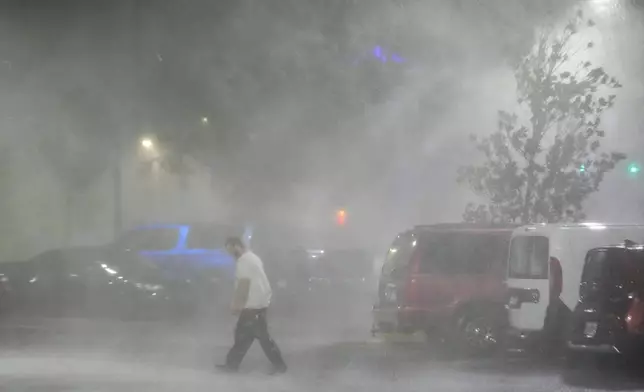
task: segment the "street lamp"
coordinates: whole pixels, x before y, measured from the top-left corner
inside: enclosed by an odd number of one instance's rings
[[[207,125],[209,124],[209,120],[207,116],[206,118],[205,116],[201,118],[201,121],[202,125]]]
[[[154,146],[154,142],[149,138],[142,138],[140,142],[141,146],[146,150],[151,151],[149,150],[153,150]]]

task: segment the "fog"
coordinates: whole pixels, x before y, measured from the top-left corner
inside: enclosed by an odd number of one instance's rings
[[[469,134],[486,135],[497,129],[497,111],[516,107],[513,66],[533,45],[535,35],[549,26],[562,26],[579,6],[598,24],[595,35],[582,36],[598,44],[592,52],[578,55],[606,68],[624,84],[616,107],[602,119],[608,132],[604,145],[640,159],[642,141],[642,9],[638,0],[507,0],[231,1],[4,1],[0,2],[0,262],[23,261],[49,249],[106,244],[122,231],[142,224],[200,222],[266,227],[275,242],[303,248],[315,242],[364,249],[375,262],[358,289],[343,297],[342,290],[277,298],[270,325],[292,368],[286,379],[267,381],[254,373],[265,363],[257,346],[244,362],[244,381],[209,374],[231,344],[235,319],[228,314],[229,296],[201,302],[200,318],[163,323],[72,318],[18,318],[0,328],[0,381],[27,380],[35,387],[67,386],[68,376],[105,389],[137,387],[176,389],[187,385],[197,391],[215,385],[237,391],[243,389],[361,388],[426,390],[429,385],[446,390],[532,390],[565,388],[551,370],[541,368],[519,380],[516,370],[454,361],[436,362],[446,352],[390,344],[369,336],[380,262],[396,233],[419,223],[460,222],[465,205],[477,199],[467,188],[456,183],[457,168],[480,159],[468,141]],[[585,203],[590,219],[637,222],[643,214],[642,187],[622,176],[607,176],[601,190]],[[346,211],[346,224],[336,224],[337,210]],[[311,239],[306,245],[294,243],[294,237]],[[277,235],[285,228],[298,235]]]
[[[566,2],[468,4],[440,2],[336,2],[332,6],[287,2],[261,5],[254,2],[192,3],[190,7],[170,2],[111,3],[97,8],[71,1],[52,5],[32,0],[23,4],[6,2],[3,14],[3,86],[2,147],[7,186],[3,185],[3,260],[23,259],[45,249],[66,244],[102,243],[112,238],[114,215],[114,154],[119,154],[122,171],[123,227],[153,221],[234,220],[270,219],[297,226],[316,227],[332,222],[333,211],[341,207],[349,211],[351,228],[378,245],[403,227],[422,222],[457,221],[470,193],[454,184],[455,168],[464,161],[452,150],[462,151],[468,133],[493,130],[496,110],[512,100],[512,84],[506,81],[512,60],[530,45],[534,27],[569,9]],[[166,152],[160,165],[141,155],[138,139],[152,134]],[[215,134],[217,142],[202,150],[190,146],[196,131]],[[207,129],[200,129],[203,117],[208,120]],[[374,47],[383,53],[375,58]],[[451,195],[445,205],[443,193]]]

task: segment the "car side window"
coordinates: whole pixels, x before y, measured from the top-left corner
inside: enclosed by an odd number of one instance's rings
[[[508,254],[509,242],[509,233],[496,233],[492,234],[485,234],[480,236],[473,249],[468,270],[472,273],[479,274],[486,273],[493,269],[501,268],[506,263]]]
[[[428,236],[423,242],[420,250],[421,256],[420,272],[428,274],[457,274],[463,272],[466,264],[466,260],[464,260],[467,242],[459,243],[461,241],[465,240],[464,236],[460,233],[437,233]]]
[[[453,232],[449,233],[439,233],[433,234],[423,241],[421,248],[421,258],[420,273],[448,274],[480,274],[488,272],[495,265],[502,265],[507,257],[509,234],[464,232]]]

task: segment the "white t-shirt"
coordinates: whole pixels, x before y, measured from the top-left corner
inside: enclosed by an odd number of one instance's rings
[[[247,301],[245,309],[263,309],[269,306],[272,296],[272,292],[269,281],[265,273],[262,261],[257,255],[250,251],[246,251],[237,261],[236,268],[236,285],[240,279],[246,279],[250,280],[250,287]]]

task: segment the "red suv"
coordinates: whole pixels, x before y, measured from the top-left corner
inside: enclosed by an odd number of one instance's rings
[[[504,307],[506,292],[504,273],[511,234],[514,227],[464,224],[437,224],[416,227],[397,236],[389,250],[380,277],[378,300],[373,310],[374,322],[373,332],[397,332],[412,333],[417,331],[438,332],[449,338],[451,342],[472,353],[489,351],[497,346],[501,328],[507,320]]]

